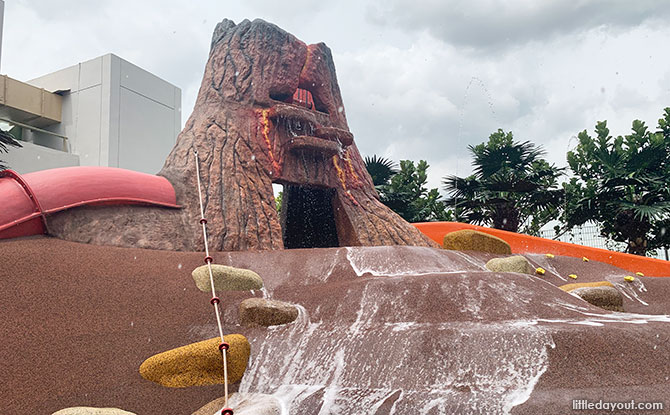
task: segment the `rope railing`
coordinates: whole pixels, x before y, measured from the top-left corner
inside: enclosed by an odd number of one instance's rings
[[[213,260],[209,253],[207,233],[207,221],[204,214],[203,202],[200,177],[199,168],[199,159],[197,151],[194,151],[196,166],[196,172],[200,211],[201,215],[199,222],[202,227],[205,250],[206,255],[205,260],[208,269],[212,293],[212,297],[210,301],[214,308],[220,339],[219,349],[222,354],[224,377],[224,407],[221,411],[221,415],[233,415],[233,410],[228,407],[228,381],[227,358],[227,352],[230,346],[224,339],[223,330],[219,307],[220,300],[216,294],[213,274],[211,264]]]

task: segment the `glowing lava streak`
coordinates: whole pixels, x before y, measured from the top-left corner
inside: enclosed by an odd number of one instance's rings
[[[347,149],[344,154],[344,160],[346,161],[349,171],[353,177],[356,185],[360,185],[360,180],[357,174],[356,173],[351,160],[349,156],[349,149]]]
[[[273,175],[279,176],[281,171],[281,167],[275,157],[272,149],[272,145],[269,136],[270,131],[269,110],[264,108],[261,113],[261,123],[263,127],[262,132],[263,137],[265,141],[267,148],[269,160],[271,161],[274,170],[270,172],[272,176]]]
[[[344,170],[339,166],[338,160],[338,156],[334,155],[332,158],[333,164],[337,172],[338,178],[347,197],[351,200],[354,205],[358,206],[359,204],[347,188],[346,179],[346,174]]]

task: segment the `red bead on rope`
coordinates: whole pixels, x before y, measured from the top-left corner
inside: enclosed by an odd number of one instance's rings
[[[229,345],[227,342],[222,342],[221,344],[220,342],[219,349],[220,351],[227,350],[228,350],[230,346]]]
[[[207,224],[207,219],[203,218],[202,217],[199,221],[200,224]]]
[[[205,259],[205,263],[211,263],[213,260],[214,259],[210,256],[206,256]]]
[[[212,299],[211,297],[210,303],[213,305],[218,304],[220,303],[220,299],[217,297],[213,297]]]
[[[221,415],[234,415],[233,412],[234,411],[230,408],[225,408],[221,410]]]

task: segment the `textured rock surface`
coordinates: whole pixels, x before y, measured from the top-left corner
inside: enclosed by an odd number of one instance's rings
[[[497,254],[511,254],[511,249],[509,244],[503,240],[495,236],[483,232],[471,230],[461,230],[452,232],[444,236],[442,248],[450,250],[487,252]]]
[[[569,292],[573,290],[578,288],[589,287],[615,287],[612,283],[608,281],[595,281],[591,282],[575,283],[565,284],[558,287],[563,290]]]
[[[181,211],[141,207],[86,207],[65,211],[49,218],[49,234],[65,239],[96,244],[178,250],[202,250],[194,152],[199,153],[210,249],[224,251],[282,249],[286,243],[289,247],[315,247],[368,245],[406,245],[435,246],[433,242],[381,203],[348,128],[331,52],[324,43],[308,45],[274,25],[261,20],[244,21],[236,25],[231,20],[224,20],[216,27],[195,108],[159,174],[167,178],[174,186]],[[289,103],[296,88],[309,90],[315,104],[313,110]],[[302,193],[320,190],[318,200],[321,210],[303,210],[299,204]],[[282,218],[276,212],[272,182],[285,185]],[[312,236],[305,246],[299,244]]]
[[[583,287],[570,290],[570,293],[578,296],[591,304],[606,310],[624,312],[623,303],[623,295],[615,288],[607,286],[598,286],[596,287]]]
[[[140,367],[140,374],[146,379],[157,383],[163,386],[176,388],[217,384],[223,384],[224,380],[221,353],[218,348],[221,339],[217,337],[211,339],[191,344],[167,351],[153,356],[144,361]],[[231,345],[227,353],[228,375],[228,380],[230,384],[238,382],[244,374],[250,354],[250,344],[244,336],[238,334],[224,335],[224,339]]]
[[[494,258],[486,263],[486,268],[494,272],[513,272],[529,274],[535,274],[535,269],[524,256],[511,256],[513,257],[499,258]]]
[[[216,264],[212,264],[212,273],[215,289],[223,291],[244,291],[261,289],[263,286],[263,282],[260,276],[256,273],[250,270]],[[198,288],[204,292],[211,292],[211,283],[207,264],[196,268],[191,274]]]
[[[526,255],[533,265],[548,269],[544,276],[492,273],[484,267],[493,254],[400,246],[250,252],[212,253],[216,263],[254,270],[264,278],[266,296],[302,305],[304,311],[293,324],[274,327],[236,327],[250,341],[252,356],[241,382],[230,387],[244,393],[263,393],[275,396],[290,415],[317,415],[337,406],[340,413],[361,415],[460,414],[563,415],[570,412],[572,399],[666,401],[670,393],[668,366],[670,352],[670,278],[641,277],[629,284],[622,279],[631,273],[602,263],[557,255],[549,261],[543,254]],[[202,253],[113,248],[40,237],[0,242],[0,327],[3,382],[0,391],[0,412],[10,414],[48,414],[72,406],[116,407],[139,414],[190,414],[223,394],[223,385],[168,389],[140,377],[138,367],[150,355],[217,335],[216,321],[207,298],[194,284],[189,271],[202,264]],[[558,288],[571,272],[586,282],[608,278],[623,294],[626,313],[614,313],[591,306]],[[237,319],[239,303],[251,294],[233,291],[221,299],[225,333]],[[45,358],[45,349],[34,345],[47,338],[50,358]]]
[[[298,310],[295,305],[281,301],[273,300],[269,300],[261,298],[252,298],[244,300],[240,303],[239,310],[240,321],[242,325],[247,326],[257,325],[264,326],[269,326],[286,324],[294,321],[298,316]]]
[[[241,393],[236,393],[229,397],[228,406],[234,410],[234,415],[282,415],[281,402],[275,397],[271,395],[253,393],[249,394]],[[222,409],[224,404],[224,398],[219,398],[202,407],[191,415],[212,415],[217,411]]]
[[[69,407],[71,408],[66,408],[53,413],[52,415],[136,415],[133,413],[116,408],[106,408],[84,407]]]

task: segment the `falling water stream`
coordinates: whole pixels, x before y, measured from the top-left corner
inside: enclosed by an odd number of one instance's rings
[[[388,312],[387,305],[394,302],[396,294],[381,292],[366,284],[360,293],[357,288],[347,288],[341,304],[359,304],[355,319],[347,323],[336,320],[315,320],[304,307],[298,305],[299,315],[295,323],[270,328],[256,337],[251,336],[252,350],[249,367],[242,381],[239,392],[269,394],[281,402],[282,414],[316,413],[315,407],[320,407],[319,414],[345,412],[374,415],[384,405],[392,414],[507,413],[515,406],[526,401],[540,377],[548,367],[548,349],[555,346],[548,330],[538,325],[512,325],[504,323],[459,322],[423,323],[403,319],[403,312],[396,316],[399,321],[379,323]],[[408,270],[400,261],[379,261],[385,247],[365,249],[346,248],[347,258],[356,275],[415,275],[453,268],[454,262],[446,256],[426,252],[425,268],[418,270]],[[470,260],[472,269],[482,267],[478,261]],[[480,308],[472,306],[471,311],[476,313]],[[480,303],[482,299],[466,300]]]

